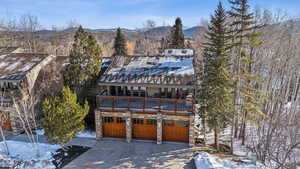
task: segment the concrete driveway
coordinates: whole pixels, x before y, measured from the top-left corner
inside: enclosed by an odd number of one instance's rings
[[[105,140],[97,143],[94,147],[83,154],[64,167],[64,169],[125,169],[123,168],[130,169],[158,169],[194,169],[194,165],[192,161],[192,150],[187,144],[173,143],[166,143],[158,146],[155,142],[150,142],[134,141],[131,143],[127,143],[122,140]]]

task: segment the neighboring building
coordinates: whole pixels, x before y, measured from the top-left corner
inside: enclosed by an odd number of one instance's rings
[[[26,51],[22,48],[18,47],[0,47],[0,53],[3,54],[18,53],[22,53]]]
[[[6,50],[0,47],[0,115],[0,123],[4,129],[8,130],[12,130],[16,133],[22,130],[22,126],[20,125],[20,121],[17,114],[13,102],[13,98],[16,102],[21,99],[27,99],[26,94],[30,92],[34,86],[35,82],[40,71],[45,65],[55,58],[55,56],[46,54],[26,53],[14,52],[19,50],[18,49],[12,50],[13,48],[10,48],[11,50]],[[2,116],[5,112],[6,116]]]
[[[193,51],[189,49],[168,49],[162,54],[152,56],[140,55],[116,56],[109,67],[100,78],[98,83],[100,92],[97,98],[97,107],[95,114],[97,141],[105,137],[110,137],[125,138],[129,143],[132,139],[139,139],[156,140],[158,145],[165,141],[187,142],[192,146],[194,143],[194,129],[195,107],[194,94],[195,90],[194,69],[193,63],[194,61]]]

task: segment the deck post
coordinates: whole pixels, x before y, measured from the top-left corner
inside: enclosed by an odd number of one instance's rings
[[[116,97],[117,96],[119,96],[119,86],[115,86]]]
[[[127,112],[126,115],[127,113],[126,122],[126,140],[129,144],[131,142],[132,138],[132,121],[131,112]]]
[[[96,140],[98,141],[102,140],[103,136],[103,131],[102,127],[103,127],[102,123],[102,119],[101,112],[97,110],[95,112],[95,119],[96,135]]]
[[[190,147],[194,146],[195,142],[194,133],[194,124],[195,118],[194,114],[192,115],[190,115],[189,120],[189,146],[192,146]]]
[[[111,93],[110,86],[107,86],[107,96],[111,96]]]
[[[162,117],[161,113],[158,113],[157,116],[157,144],[162,144],[162,133],[163,135],[162,130]]]
[[[123,88],[123,96],[126,96],[126,86],[121,87]]]
[[[171,88],[171,96],[172,98],[176,98],[176,93],[175,92],[176,88]]]

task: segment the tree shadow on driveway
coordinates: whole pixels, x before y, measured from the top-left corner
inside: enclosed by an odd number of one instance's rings
[[[187,144],[179,143],[165,143],[161,145],[158,145],[154,142],[140,142],[134,141],[131,143],[126,143],[128,142],[117,140],[119,141],[102,141],[97,143],[96,146],[91,149],[73,161],[64,168],[67,169],[71,168],[90,169],[104,169],[109,168],[113,169],[132,168],[146,168],[144,169],[151,168],[176,169],[193,169],[194,167],[192,159],[192,150]]]

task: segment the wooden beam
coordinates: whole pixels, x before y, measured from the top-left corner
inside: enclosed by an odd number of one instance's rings
[[[133,86],[150,87],[159,88],[163,87],[174,88],[187,88],[194,89],[195,87],[195,85],[181,85],[171,84],[173,85],[169,84],[155,84],[139,83],[129,83],[131,84],[125,83],[119,83],[103,82],[99,82],[98,85],[103,86]]]

